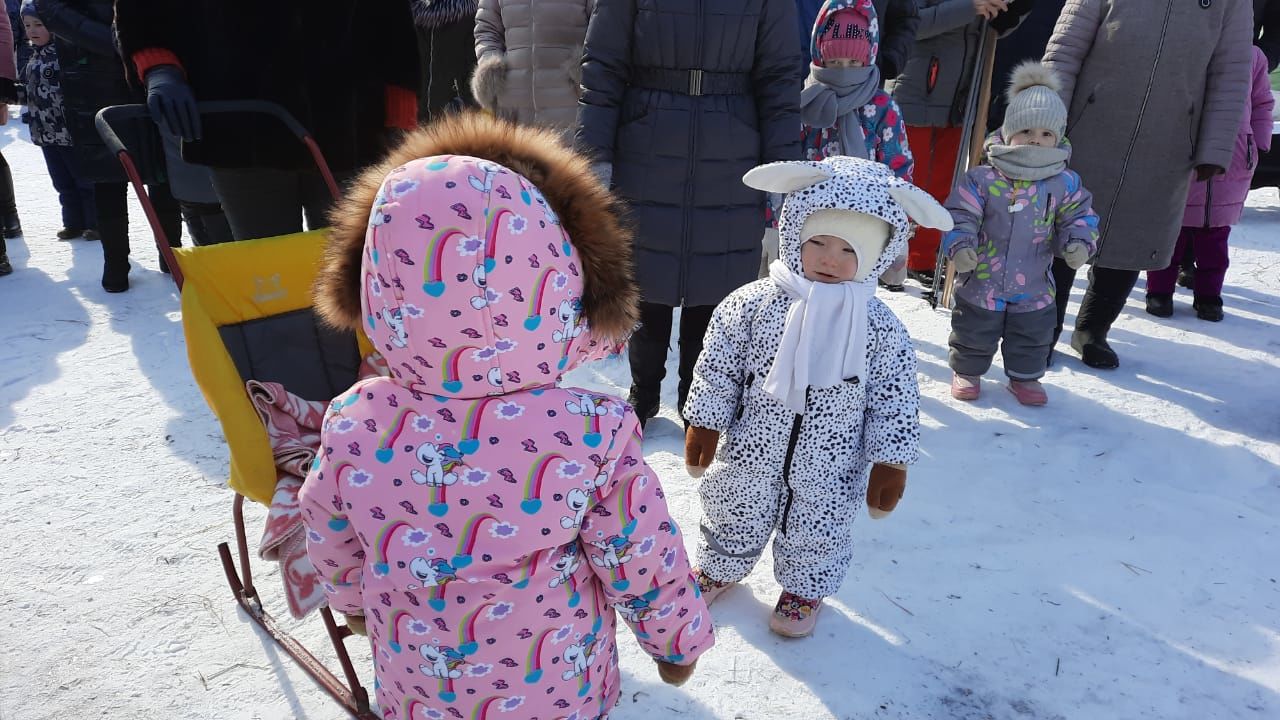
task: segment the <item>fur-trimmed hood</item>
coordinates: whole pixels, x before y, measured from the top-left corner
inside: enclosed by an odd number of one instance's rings
[[[427,392],[448,397],[478,397],[551,384],[575,364],[616,351],[636,324],[638,298],[631,272],[631,234],[622,222],[620,206],[590,171],[587,161],[564,146],[553,131],[516,126],[478,113],[450,117],[412,133],[384,162],[363,172],[331,215],[330,242],[316,282],[316,304],[322,316],[334,326],[363,329],[402,380]]]
[[[478,0],[413,0],[412,5],[415,24],[422,28],[433,29],[457,22],[467,17],[474,19],[478,6]]]

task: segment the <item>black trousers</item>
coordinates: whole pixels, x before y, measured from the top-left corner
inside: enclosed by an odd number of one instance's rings
[[[128,227],[127,198],[128,184],[124,182],[95,183],[94,194],[97,216],[97,226],[100,236],[106,265],[119,267],[121,263],[125,263],[130,252],[130,241]],[[154,205],[170,246],[179,246],[181,242],[182,223],[178,202],[173,197],[167,184],[147,185],[148,196]]]
[[[315,229],[329,225],[326,215],[334,199],[318,170],[297,171],[268,168],[212,168],[212,181],[233,236],[237,241],[293,234],[303,230],[303,215],[308,228]]]
[[[640,327],[632,337],[628,349],[637,409],[642,410],[641,405],[650,402],[655,404],[659,401],[661,384],[666,374],[666,360],[673,322],[673,307],[655,303],[641,302],[640,307]],[[679,358],[678,409],[682,412],[692,380],[694,367],[703,347],[703,340],[715,306],[682,307],[679,330]]]
[[[1119,315],[1139,276],[1139,271],[1106,268],[1093,265],[1089,272],[1089,283],[1076,325],[1078,329],[1084,325],[1095,331],[1101,331],[1103,338]],[[1057,311],[1054,344],[1061,335],[1070,294],[1077,272],[1069,267],[1061,258],[1054,258],[1052,272],[1057,292],[1056,297]]]
[[[0,225],[6,226],[11,218],[16,219],[17,213],[13,182],[9,165],[0,152]]]
[[[459,110],[475,105],[470,88],[470,79],[477,62],[474,47],[474,19],[464,18],[456,23],[432,29],[417,27],[422,87],[419,92],[419,121],[424,122],[436,119],[449,112]]]

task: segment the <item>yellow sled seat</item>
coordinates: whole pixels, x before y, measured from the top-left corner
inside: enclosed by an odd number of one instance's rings
[[[267,434],[247,395],[245,384],[248,379],[279,383],[301,398],[325,402],[348,389],[355,380],[361,358],[371,350],[366,340],[350,332],[335,330],[321,323],[312,310],[311,288],[326,237],[323,230],[284,236],[174,250],[184,278],[181,296],[182,319],[192,373],[207,402],[220,421],[230,453],[230,488],[250,499],[270,505],[278,475]]]

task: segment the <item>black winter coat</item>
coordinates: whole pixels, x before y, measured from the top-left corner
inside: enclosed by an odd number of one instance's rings
[[[630,203],[638,228],[635,257],[637,276],[645,301],[674,306],[714,305],[758,274],[764,219],[764,195],[742,184],[743,174],[763,162],[799,159],[799,98],[802,77],[793,0],[598,0],[588,26],[584,58],[577,143],[601,160],[612,162],[614,190]],[[669,71],[684,79],[692,69],[731,75],[720,82],[740,83],[737,94],[702,94],[653,89],[652,70]]]
[[[1254,0],[1254,42],[1262,49],[1268,60],[1268,72],[1274,72],[1280,63],[1280,0]]]
[[[338,0],[116,0],[117,35],[133,81],[139,82],[132,56],[143,49],[165,49],[178,57],[198,101],[260,99],[280,103],[310,130],[335,172],[348,173],[378,160],[391,136],[386,127],[386,89],[389,84],[415,95],[419,90],[417,44],[408,0],[362,0],[358,3]],[[204,117],[202,141],[184,144],[183,159],[216,167],[257,167],[310,168],[312,160],[298,142],[276,121],[254,117],[220,115]]]
[[[94,121],[97,111],[107,106],[143,102],[142,94],[128,85],[112,39],[112,0],[35,0],[36,12],[54,38],[59,57],[66,118],[75,150],[73,154],[78,176],[88,182],[121,182],[126,179],[118,160],[108,152],[97,132]],[[150,170],[162,166],[162,153],[158,135],[150,122],[138,122],[117,130],[151,182],[159,178]]]

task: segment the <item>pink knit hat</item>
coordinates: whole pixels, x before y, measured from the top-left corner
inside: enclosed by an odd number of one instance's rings
[[[823,63],[841,59],[850,59],[858,61],[864,66],[870,65],[871,38],[869,32],[869,19],[864,12],[855,8],[846,8],[832,14],[821,31],[816,44]]]

